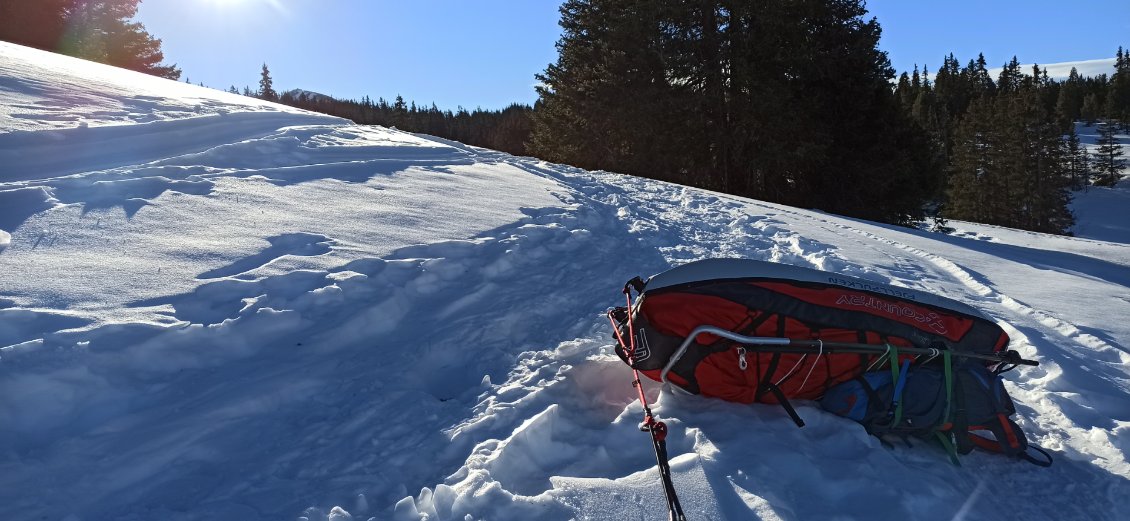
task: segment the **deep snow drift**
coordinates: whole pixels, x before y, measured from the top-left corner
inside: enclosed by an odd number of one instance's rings
[[[669,445],[677,489],[690,519],[1122,519],[1130,508],[1130,240],[1128,183],[1079,195],[1077,237],[1061,237],[962,223],[953,236],[899,228],[608,173],[584,171],[384,128],[356,126],[341,120],[0,43],[0,515],[6,519],[241,519],[666,519],[665,506],[628,370],[612,355],[605,309],[620,303],[623,281],[707,257],[742,257],[814,267],[940,294],[978,308],[1005,326],[1016,350],[1042,364],[1009,373],[1007,383],[1029,437],[1057,457],[1049,470],[978,452],[955,468],[935,446],[885,447],[855,424],[800,403],[807,426],[798,430],[778,406],[742,406],[645,387],[671,430]]]

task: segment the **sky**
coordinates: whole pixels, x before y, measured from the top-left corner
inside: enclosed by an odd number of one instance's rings
[[[536,99],[535,76],[557,59],[558,0],[143,0],[138,17],[150,33],[162,40],[167,62],[179,65],[186,80],[217,88],[257,88],[262,64],[268,64],[276,90],[299,88],[348,99],[404,97],[421,105],[436,104],[440,109],[470,108],[500,109],[514,102],[532,104]],[[952,52],[963,65],[982,51],[991,67],[999,67],[1015,56],[1025,65],[1112,58],[1119,45],[1130,49],[1130,2],[1119,0],[1088,0],[1072,3],[1054,0],[939,1],[871,0],[866,5],[884,28],[880,48],[888,52],[896,72],[910,71],[916,64],[936,71],[944,56]]]

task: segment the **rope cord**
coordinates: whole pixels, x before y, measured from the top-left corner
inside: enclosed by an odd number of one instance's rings
[[[818,354],[816,358],[805,377],[800,387],[797,391],[797,393],[801,392],[805,387],[816,366],[819,365],[820,360],[824,353],[824,345],[822,340],[818,339],[819,350]]]

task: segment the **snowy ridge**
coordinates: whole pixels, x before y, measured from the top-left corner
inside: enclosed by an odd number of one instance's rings
[[[617,174],[586,171],[378,127],[365,127],[253,100],[0,44],[0,379],[0,509],[6,519],[398,520],[667,519],[661,488],[628,371],[613,353],[605,310],[620,303],[623,282],[703,258],[745,258],[808,267],[943,296],[971,306],[1006,327],[1015,348],[1042,365],[1006,373],[1022,428],[1057,459],[1048,470],[977,452],[954,468],[933,445],[885,447],[852,422],[800,402],[801,430],[776,406],[747,406],[673,393],[645,381],[645,392],[671,430],[668,442],[675,484],[690,519],[993,519],[1118,520],[1130,506],[1130,323],[1112,318],[1130,316],[1130,237],[1107,222],[1126,222],[1126,184],[1081,195],[1079,237],[1054,237],[963,222],[954,237],[872,223]],[[49,89],[89,85],[79,102]]]

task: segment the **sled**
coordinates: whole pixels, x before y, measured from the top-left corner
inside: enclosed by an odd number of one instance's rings
[[[668,428],[653,416],[640,386],[639,373],[680,391],[742,403],[780,403],[798,426],[805,425],[788,400],[794,399],[818,400],[831,389],[877,371],[890,371],[895,393],[888,393],[889,418],[879,418],[886,432],[939,435],[956,464],[955,444],[964,452],[968,425],[960,424],[964,414],[951,412],[949,404],[962,396],[961,380],[951,379],[955,359],[992,368],[993,377],[1019,365],[1039,365],[1008,349],[1009,337],[1000,325],[973,307],[932,293],[804,267],[746,259],[710,259],[688,263],[644,280],[636,276],[623,287],[627,305],[608,312],[614,332],[616,353],[631,369],[644,411],[643,430],[651,433],[672,519],[684,519],[670,477],[664,441]],[[947,407],[938,424],[908,429],[902,417],[901,394],[906,377],[913,369],[943,367],[945,384],[940,391]],[[998,444],[1006,454],[1024,457],[1027,444]],[[1011,403],[1000,400],[999,418],[1003,425],[1012,413]],[[1013,422],[1004,426],[1009,433],[1020,432]]]
[[[982,313],[966,304],[930,293],[829,272],[783,264],[743,259],[709,259],[682,265],[644,281],[636,277],[624,288],[640,294],[630,308],[615,308],[611,313],[618,340],[616,351],[622,360],[648,377],[687,392],[743,403],[780,403],[787,398],[818,399],[828,388],[883,366],[897,350],[899,360],[925,361],[947,351],[954,355],[981,359],[987,364],[1035,364],[1006,349],[1009,339],[1003,328]]]

